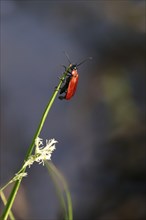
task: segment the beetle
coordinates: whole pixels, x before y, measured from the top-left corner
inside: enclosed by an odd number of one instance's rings
[[[64,83],[63,87],[61,87],[60,92],[60,94],[65,93],[65,95],[63,96],[59,96],[60,101],[61,100],[64,99],[68,100],[72,98],[74,95],[75,94],[78,82],[79,74],[78,76],[77,65],[74,65],[70,64],[70,71],[72,72],[68,72],[67,79],[66,77],[65,84]]]
[[[65,93],[65,95],[61,96],[59,96],[60,101],[61,100],[65,99],[67,100],[71,99],[74,95],[75,94],[78,83],[79,76],[77,68],[79,66],[85,62],[90,59],[90,60],[93,58],[89,57],[78,64],[71,64],[70,60],[67,54],[66,53],[64,54],[68,57],[67,58],[70,63],[69,68],[70,66],[70,72],[69,70],[64,84],[60,89],[60,94]],[[67,68],[64,65],[65,69]]]

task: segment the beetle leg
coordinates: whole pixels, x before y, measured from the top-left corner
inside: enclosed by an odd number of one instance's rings
[[[67,91],[68,86],[70,81],[70,77],[69,75],[66,79],[65,84],[61,87],[60,91],[60,95],[61,94]]]
[[[58,76],[57,78],[63,82],[66,80],[64,79],[62,79],[62,78]]]
[[[61,67],[62,65],[65,69],[66,72],[66,68],[67,69],[65,65],[61,64]]]
[[[55,86],[55,91],[58,91],[62,88],[57,89],[57,86]]]
[[[64,78],[63,80],[62,77],[58,76],[56,77],[63,82],[67,79]],[[66,76],[71,77],[72,76],[71,72],[68,72]]]
[[[67,76],[72,76],[71,72],[69,72],[68,71]]]
[[[65,99],[66,95],[64,96],[59,96],[58,98],[61,100]]]

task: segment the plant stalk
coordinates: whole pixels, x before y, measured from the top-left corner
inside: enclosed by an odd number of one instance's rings
[[[27,161],[29,157],[32,153],[34,146],[36,138],[40,135],[41,132],[46,119],[48,114],[57,95],[62,84],[66,77],[68,72],[69,72],[70,68],[70,66],[68,66],[60,79],[60,81],[57,87],[51,97],[49,101],[43,114],[38,127],[32,141],[31,145],[29,147],[25,157],[24,161]],[[8,199],[8,200],[2,215],[0,219],[1,220],[7,220],[8,216],[13,204],[21,183],[22,179],[16,181]],[[23,171],[21,172],[25,172],[26,168],[25,168],[21,170]]]

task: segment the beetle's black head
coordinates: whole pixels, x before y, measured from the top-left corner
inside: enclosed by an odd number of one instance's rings
[[[71,71],[74,70],[78,69],[77,68],[77,65],[75,64],[71,64],[71,68],[70,66]]]

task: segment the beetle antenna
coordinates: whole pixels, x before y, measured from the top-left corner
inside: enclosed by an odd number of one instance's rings
[[[70,65],[71,63],[69,56],[66,51],[63,51],[65,55],[66,56],[69,63]]]
[[[89,60],[92,60],[92,57],[89,57],[79,63],[79,64],[76,65],[79,66],[85,62]]]

